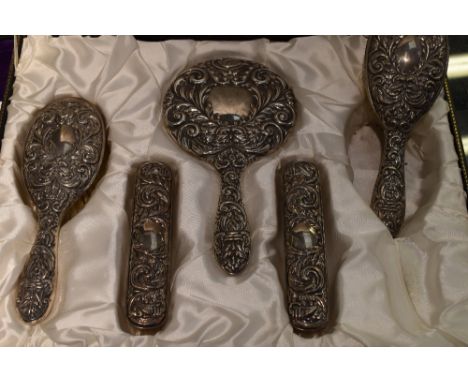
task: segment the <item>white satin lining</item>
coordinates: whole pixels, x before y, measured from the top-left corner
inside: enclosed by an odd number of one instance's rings
[[[362,69],[366,40],[361,37],[311,37],[294,39],[286,43],[272,43],[265,39],[241,42],[184,41],[138,42],[133,37],[108,37],[92,38],[70,37],[53,38],[33,36],[25,40],[11,102],[1,154],[0,179],[0,345],[106,345],[250,345],[254,346],[459,345],[468,344],[468,236],[468,223],[464,195],[452,137],[448,128],[446,103],[440,97],[428,115],[415,127],[406,151],[407,213],[399,238],[394,240],[369,207],[370,197],[377,172],[380,148],[362,83]],[[181,150],[164,130],[161,109],[161,100],[172,78],[187,66],[209,58],[227,55],[246,58],[266,64],[289,82],[298,101],[298,123],[281,150],[252,164],[243,174],[243,194],[252,235],[252,256],[246,271],[238,277],[226,277],[214,262],[212,243],[219,183],[214,169]],[[84,208],[63,226],[60,237],[58,298],[51,318],[33,327],[23,324],[15,310],[15,283],[33,242],[36,226],[32,212],[28,204],[20,170],[24,139],[32,113],[60,95],[81,96],[100,106],[108,125],[110,152],[105,171]],[[166,327],[154,336],[133,336],[121,330],[119,296],[129,249],[129,221],[131,214],[128,177],[136,164],[149,159],[168,161],[178,173],[170,316]],[[333,325],[326,334],[305,339],[293,334],[284,305],[284,255],[276,208],[275,170],[283,159],[312,159],[321,167]]]

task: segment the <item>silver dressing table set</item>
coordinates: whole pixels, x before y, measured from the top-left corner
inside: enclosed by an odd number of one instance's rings
[[[298,106],[293,91],[281,76],[263,65],[248,60],[220,57],[184,69],[172,80],[162,104],[166,131],[182,149],[207,162],[217,171],[221,184],[212,242],[213,254],[221,272],[234,277],[248,267],[252,253],[248,214],[242,201],[241,187],[243,170],[256,159],[274,153],[294,130]],[[103,168],[106,145],[106,125],[98,106],[80,98],[67,97],[54,100],[36,113],[30,124],[24,147],[23,176],[38,222],[37,235],[17,284],[16,307],[23,322],[34,324],[46,318],[53,304],[57,280],[57,246],[62,221],[78,203],[83,203]],[[369,100],[381,124],[383,135],[381,163],[370,206],[387,227],[393,237],[397,236],[405,216],[405,189],[404,154],[411,128],[429,110],[441,91],[447,68],[448,46],[446,36],[373,36],[368,38],[363,70]],[[289,162],[278,170],[279,199],[287,285],[285,305],[294,330],[299,334],[315,333],[327,328],[330,312],[327,284],[327,260],[325,250],[324,220],[320,175],[317,164],[307,158]],[[127,321],[134,334],[150,334],[162,328],[170,315],[171,244],[174,227],[173,212],[175,208],[173,195],[177,192],[176,169],[163,162],[145,162],[139,166],[134,185],[125,305]]]

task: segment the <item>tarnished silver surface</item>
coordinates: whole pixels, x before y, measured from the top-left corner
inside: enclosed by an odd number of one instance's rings
[[[373,107],[383,126],[384,132],[384,139],[381,163],[372,198],[372,208],[394,236],[398,234],[405,216],[405,193],[404,160],[405,147],[411,128],[430,108],[441,91],[448,62],[448,45],[447,38],[443,36],[373,36],[368,39],[366,50],[365,69],[367,80],[367,90]]]
[[[212,164],[221,176],[221,185],[214,242],[215,255],[220,266],[229,274],[236,274],[242,271],[248,262],[250,251],[250,236],[246,214],[241,198],[240,176],[242,170],[251,162],[279,146],[284,140],[289,130],[295,123],[295,99],[293,93],[283,79],[262,65],[249,61],[230,58],[222,58],[205,62],[190,68],[182,73],[174,80],[165,97],[164,110],[169,132],[184,149]]]
[[[37,235],[29,257],[20,276],[16,301],[18,311],[25,322],[33,322],[45,317],[51,305],[56,277],[56,247],[60,225],[66,210],[74,204],[88,189],[95,179],[103,159],[106,137],[104,120],[97,107],[82,99],[69,97],[55,100],[38,112],[34,119],[26,139],[24,154],[23,171],[26,186],[36,210],[39,226]]]
[[[321,198],[319,174],[318,169],[309,161],[296,161],[288,164],[283,171],[282,180],[284,232],[286,253],[287,287],[287,307],[291,324],[296,332],[309,332],[325,328],[328,324],[329,312],[327,290],[327,270],[325,250],[325,241],[322,202]]]
[[[131,232],[131,251],[129,261],[127,293],[127,317],[132,326],[138,329],[158,330],[163,326],[167,317],[169,292],[170,244],[172,217],[172,199],[173,175],[169,167],[159,162],[146,162],[139,167],[134,193],[134,202]]]

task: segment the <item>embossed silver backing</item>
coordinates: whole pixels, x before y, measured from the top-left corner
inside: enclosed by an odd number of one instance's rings
[[[84,195],[96,178],[104,156],[106,136],[104,120],[98,108],[84,99],[70,97],[54,100],[36,114],[28,133],[24,149],[23,172],[26,187],[36,210],[39,225],[38,232],[29,257],[19,278],[16,306],[24,322],[32,323],[45,317],[51,305],[56,277],[56,247],[60,225],[64,215],[69,208]]]
[[[167,318],[169,301],[170,241],[171,236],[172,214],[173,174],[168,166],[160,162],[146,162],[139,167],[134,193],[134,205],[131,232],[131,249],[129,261],[127,295],[127,317],[132,326],[138,329],[158,330],[163,326]]]
[[[394,238],[398,233],[405,217],[405,185],[404,162],[405,147],[411,128],[431,107],[441,91],[448,64],[448,45],[447,38],[443,36],[370,36],[366,48],[365,71],[367,79],[367,90],[373,107],[384,128],[384,139],[381,164],[375,185],[371,205],[374,211],[385,224]]]
[[[245,210],[242,202],[240,182],[242,170],[251,162],[275,149],[284,141],[289,130],[295,125],[295,99],[293,93],[284,80],[264,66],[254,62],[231,58],[222,58],[204,62],[186,70],[176,77],[166,94],[164,102],[164,111],[170,135],[186,150],[194,155],[211,163],[221,176],[221,190],[219,200],[214,241],[214,248],[216,259],[225,272],[232,275],[241,272],[247,264],[250,253],[250,234]]]
[[[291,324],[296,332],[309,332],[323,329],[328,325],[329,311],[327,289],[327,273],[323,211],[318,170],[313,163],[306,161],[296,161],[286,165],[282,174],[283,213],[286,256],[287,286],[287,308]]]

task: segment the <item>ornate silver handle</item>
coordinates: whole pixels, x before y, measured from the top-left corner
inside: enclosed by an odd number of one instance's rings
[[[283,205],[287,279],[287,306],[291,324],[298,333],[320,330],[327,326],[329,314],[327,284],[327,270],[325,250],[325,241],[323,221],[323,213],[318,170],[311,162],[297,161],[287,165],[283,173],[282,183],[284,200]]]
[[[227,171],[220,172],[221,178],[221,189],[216,220],[215,241],[215,255],[220,265],[225,272],[231,275],[239,274],[247,265],[250,253],[250,234],[245,209],[242,202],[240,184],[240,170],[230,167]]]
[[[19,278],[18,291],[16,301],[17,308],[22,318],[25,322],[32,323],[46,317],[51,305],[56,277],[56,258],[55,251],[59,221],[59,215],[52,213],[39,218],[39,230],[27,261]]]
[[[404,167],[405,145],[408,138],[408,134],[406,130],[392,129],[384,129],[384,142],[381,162],[373,193],[371,205],[373,210],[384,223],[394,237],[398,234],[405,215],[405,174]]]

